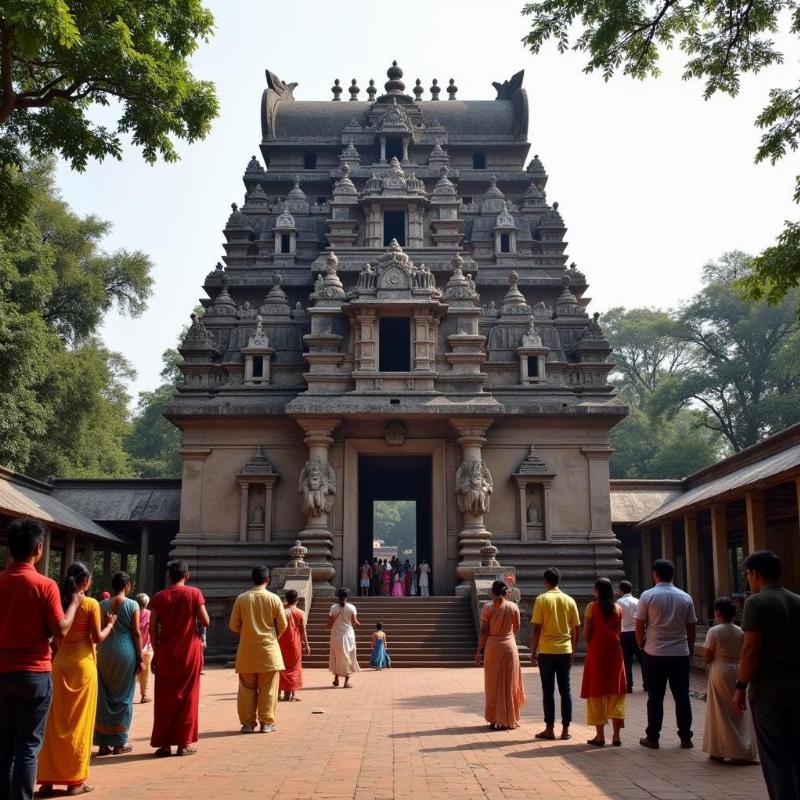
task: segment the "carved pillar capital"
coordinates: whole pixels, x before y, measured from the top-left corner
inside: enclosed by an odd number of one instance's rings
[[[490,418],[462,418],[457,417],[447,420],[458,436],[457,442],[462,449],[476,448],[479,451],[486,442],[486,434],[488,430],[493,424],[494,420]]]
[[[333,433],[341,422],[341,418],[321,417],[303,417],[297,419],[297,423],[303,429],[305,436],[304,441],[311,451],[309,456],[327,460],[327,450],[333,443]]]

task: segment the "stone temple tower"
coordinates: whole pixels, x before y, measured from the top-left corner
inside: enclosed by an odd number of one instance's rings
[[[180,530],[173,553],[188,560],[210,603],[213,642],[224,642],[224,618],[254,563],[283,566],[294,540],[302,539],[313,574],[315,597],[333,593],[335,585],[355,586],[358,563],[373,556],[373,501],[390,498],[416,502],[416,557],[429,561],[434,594],[464,593],[487,542],[498,548],[502,562],[514,566],[523,598],[539,590],[543,568],[558,565],[566,589],[586,598],[597,575],[621,576],[620,553],[610,525],[608,470],[609,431],[627,412],[608,383],[610,347],[588,305],[586,276],[573,264],[567,266],[564,219],[547,194],[548,176],[538,155],[528,158],[528,103],[521,72],[494,86],[494,100],[461,100],[456,84],[406,87],[396,62],[388,70],[384,87],[334,84],[328,100],[301,100],[295,83],[285,83],[269,70],[261,104],[261,160],[254,155],[244,170],[244,203],[234,205],[224,230],[225,259],[205,278],[202,318],[194,318],[181,348],[183,381],[166,414],[182,431],[183,481]]]

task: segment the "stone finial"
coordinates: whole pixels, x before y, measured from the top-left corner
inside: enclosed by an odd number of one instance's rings
[[[220,272],[224,271],[224,267],[221,262],[222,261],[218,261],[215,266],[215,271]]]
[[[338,265],[339,260],[335,253],[336,252],[331,251],[326,258],[326,274],[336,273]]]
[[[387,94],[403,94],[405,89],[405,85],[401,79],[403,75],[403,70],[398,66],[396,61],[392,61],[392,65],[387,71],[387,77],[390,79],[385,83],[384,87]]]
[[[289,550],[290,562],[288,563],[288,567],[297,569],[306,567],[305,557],[308,552],[308,548],[303,545],[301,540],[298,539]]]
[[[439,138],[435,138],[432,150],[427,160],[428,165],[443,164],[449,163],[449,156],[443,149]]]
[[[499,567],[501,566],[497,559],[498,552],[498,548],[491,544],[491,542],[487,540],[485,544],[481,547],[480,551],[482,566],[487,567]]]
[[[447,88],[447,92],[449,96],[448,99],[451,100],[456,100],[456,94],[459,88],[455,84],[454,79],[451,78],[449,81],[449,84]]]
[[[509,288],[503,300],[500,313],[504,316],[511,315],[523,315],[530,316],[531,309],[522,293],[518,288],[519,276],[516,271],[512,271],[509,275]]]
[[[349,100],[354,102],[358,100],[358,95],[360,90],[354,77],[348,90],[350,95]]]
[[[433,101],[439,101],[439,93],[441,92],[441,88],[438,84],[438,80],[434,78],[432,82],[432,86],[430,87],[431,99]]]
[[[373,79],[370,79],[368,87],[366,91],[368,96],[369,102],[374,102],[377,93],[377,89]]]
[[[340,164],[352,162],[359,165],[361,161],[361,157],[354,143],[354,139],[351,137],[347,145],[339,156]]]
[[[258,159],[255,155],[253,155],[247,165],[245,172],[246,176],[260,176],[264,175],[265,171]]]
[[[418,102],[421,100],[424,90],[421,84],[421,80],[419,78],[415,80],[415,85],[413,89],[413,93],[415,97],[415,101]]]
[[[333,101],[339,101],[341,100],[340,96],[343,90],[340,85],[340,81],[337,77],[334,82],[334,84],[331,88],[333,95]]]

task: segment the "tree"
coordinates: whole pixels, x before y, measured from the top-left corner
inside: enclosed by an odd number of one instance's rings
[[[559,51],[575,50],[587,54],[586,73],[600,71],[607,80],[619,72],[637,79],[658,76],[661,51],[678,46],[686,55],[683,78],[704,80],[704,95],[707,100],[719,91],[736,97],[742,73],[755,73],[784,59],[771,36],[782,29],[795,38],[800,34],[800,8],[795,0],[748,0],[724,3],[715,2],[699,3],[688,0],[643,0],[637,3],[616,3],[605,0],[541,0],[524,5],[523,14],[532,17],[531,29],[522,41],[536,54],[549,39],[555,39]],[[739,284],[754,299],[766,299],[775,304],[800,282],[800,223],[787,222],[776,243],[755,259],[747,277]],[[772,89],[769,101],[754,123],[764,131],[755,157],[756,163],[768,160],[774,164],[788,152],[800,148],[800,86]],[[794,198],[800,203],[800,179],[798,175]]]
[[[180,443],[180,431],[164,417],[163,413],[167,405],[174,397],[176,384],[180,378],[179,365],[181,358],[177,351],[172,349],[164,352],[162,359],[164,366],[161,372],[163,383],[152,392],[140,392],[137,408],[125,445],[126,451],[130,455],[132,468],[139,477],[167,478],[180,476],[182,463],[178,450]]]
[[[69,0],[51,0],[33,3],[28,0],[8,0],[0,6],[0,225],[20,222],[33,199],[24,183],[18,180],[18,171],[24,168],[26,153],[38,158],[57,152],[76,169],[84,170],[89,158],[121,157],[123,134],[141,148],[144,158],[152,164],[159,157],[171,162],[177,158],[174,138],[192,142],[205,137],[219,108],[212,83],[194,78],[188,63],[200,41],[207,41],[213,30],[213,17],[199,0],[97,0],[79,3]],[[113,104],[119,107],[119,116],[114,127],[106,127],[93,119],[96,108]]]
[[[99,248],[109,225],[94,217],[78,217],[60,197],[53,183],[54,160],[30,164],[22,176],[33,203],[13,233],[0,227],[0,463],[42,478],[54,473],[130,475],[127,457],[122,447],[127,425],[127,396],[124,385],[133,373],[122,357],[104,348],[94,335],[106,312],[113,307],[135,316],[142,311],[151,290],[150,261],[143,253],[121,251],[107,253]]]

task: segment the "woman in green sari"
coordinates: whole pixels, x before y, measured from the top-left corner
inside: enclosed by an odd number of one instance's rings
[[[127,597],[131,590],[131,578],[126,572],[117,572],[112,578],[113,596],[101,602],[101,608],[106,615],[116,615],[116,623],[110,636],[97,647],[98,689],[97,714],[95,724],[94,743],[99,746],[99,755],[121,754],[131,752],[132,746],[128,744],[128,733],[131,726],[136,675],[142,669],[142,647],[139,620],[140,611],[138,603]]]

